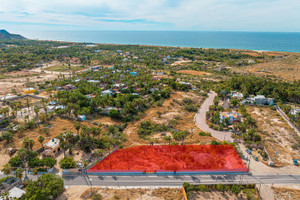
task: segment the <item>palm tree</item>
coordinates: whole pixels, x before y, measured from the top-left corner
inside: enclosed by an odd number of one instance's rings
[[[77,121],[74,125],[74,126],[77,131],[77,135],[79,135],[79,131],[81,127],[81,124],[78,122]]]
[[[87,170],[87,169],[89,162],[86,158],[86,160],[83,160],[82,165],[83,163],[84,170],[86,174]]]
[[[41,148],[44,149],[43,144],[43,143],[45,139],[41,134],[38,139],[38,140],[41,144]]]
[[[36,116],[36,120],[38,124],[39,127],[39,110],[40,110],[38,106],[36,106],[35,105],[34,110]]]
[[[29,150],[29,137],[25,137],[27,138],[24,138],[23,142],[21,143],[23,143],[23,147],[27,149],[28,152]]]
[[[236,123],[233,124],[233,129],[236,136],[236,132],[238,129],[238,124]]]
[[[246,124],[251,128],[257,127],[256,126],[256,120],[250,116],[247,116],[246,120],[245,121]]]
[[[170,145],[172,138],[171,136],[165,136],[164,138],[168,143],[169,141],[169,145]]]
[[[60,133],[58,137],[57,137],[60,141],[59,140],[60,147],[63,149],[64,155],[65,158],[65,152],[68,148],[67,143],[66,141],[63,133]]]
[[[28,111],[29,115],[30,113],[30,107],[31,103],[29,98],[26,99],[26,104]]]

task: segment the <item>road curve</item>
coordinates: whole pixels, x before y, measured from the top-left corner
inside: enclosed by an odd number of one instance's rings
[[[216,95],[218,94],[213,91],[212,91],[208,93],[208,96],[206,100],[205,100],[200,108],[196,114],[194,120],[195,124],[203,131],[212,133],[211,134],[211,135],[219,140],[224,141],[233,142],[233,140],[231,137],[232,133],[231,132],[223,131],[219,131],[211,129],[206,122],[206,113],[209,109],[209,106],[213,104],[213,101]]]

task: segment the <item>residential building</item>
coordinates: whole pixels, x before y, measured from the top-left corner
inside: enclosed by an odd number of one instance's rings
[[[241,122],[241,114],[239,112],[233,111],[231,112],[221,112],[220,115],[220,123],[222,123],[227,117],[229,120],[229,122],[230,124],[237,123]]]
[[[300,109],[293,109],[290,113],[290,114],[294,115],[298,115],[296,114],[300,113]]]
[[[244,96],[243,95],[243,94],[236,91],[231,91],[229,95],[233,98],[235,98],[239,100],[242,100]]]
[[[52,139],[43,145],[44,149],[44,151],[42,153],[44,157],[51,157],[55,158],[56,156],[60,151],[60,140],[58,138],[54,138]]]
[[[273,99],[271,98],[267,98],[263,95],[258,95],[252,98],[253,102],[254,102],[259,105],[273,105],[274,103]]]

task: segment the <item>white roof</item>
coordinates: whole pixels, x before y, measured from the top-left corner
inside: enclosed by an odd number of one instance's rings
[[[59,144],[60,140],[56,138],[54,138],[52,139],[43,145],[51,148],[54,148],[58,146],[59,146]]]
[[[263,95],[256,95],[258,96],[253,97],[257,99],[258,98],[263,98],[264,100],[265,96]]]
[[[16,187],[15,187],[10,190],[8,195],[9,199],[14,199],[14,198],[18,199],[27,192],[25,192],[25,191]],[[0,200],[4,200],[4,197],[0,197]]]

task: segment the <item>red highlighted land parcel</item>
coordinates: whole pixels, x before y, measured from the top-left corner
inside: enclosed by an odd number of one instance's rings
[[[142,172],[146,173],[165,172],[220,172],[247,172],[249,171],[235,150],[232,145],[156,145],[152,146],[140,146],[124,149],[117,150],[88,170],[88,173],[131,172]]]

